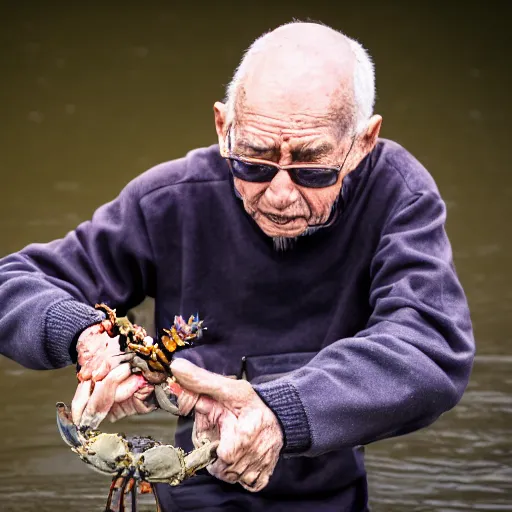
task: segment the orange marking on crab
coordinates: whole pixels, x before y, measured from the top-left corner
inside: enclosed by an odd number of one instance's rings
[[[175,341],[178,346],[183,346],[186,344],[178,334],[174,326],[171,329],[171,333],[174,341]]]
[[[149,347],[132,343],[128,343],[127,345],[129,349],[147,356],[151,354],[152,350],[151,347]]]
[[[171,353],[173,353],[176,349],[177,345],[175,341],[168,336],[163,336],[161,337],[161,341],[166,349]],[[167,330],[165,330],[165,332],[170,332]]]
[[[152,493],[152,487],[150,483],[143,481],[142,480],[139,484],[139,490],[140,494],[145,494]]]
[[[165,371],[165,367],[157,361],[152,359],[151,358],[148,362],[148,364],[152,369],[157,370],[163,372]]]
[[[155,351],[157,355],[161,362],[166,363],[164,364],[169,365],[169,361],[162,350],[157,346],[156,345]]]

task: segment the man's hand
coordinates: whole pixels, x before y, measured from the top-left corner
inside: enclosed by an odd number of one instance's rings
[[[141,374],[132,374],[128,359],[133,356],[121,352],[119,345],[118,338],[112,338],[105,332],[109,327],[104,322],[85,329],[80,336],[77,343],[78,364],[82,367],[78,374],[79,384],[72,402],[72,415],[74,424],[96,428],[106,418],[115,421],[127,415],[148,413],[156,408],[149,398],[153,391],[153,386],[148,383]]]
[[[220,440],[217,450],[217,460],[207,468],[212,475],[224,481],[231,483],[239,482],[247,490],[255,492],[265,488],[273,472],[283,445],[283,436],[281,428],[275,415],[263,402],[247,381],[231,379],[202,369],[183,359],[177,359],[172,362],[171,371],[181,386],[187,391],[204,395],[200,397],[195,406],[194,442],[198,447],[205,438],[211,441]]]

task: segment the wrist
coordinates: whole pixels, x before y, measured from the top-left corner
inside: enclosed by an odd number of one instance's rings
[[[97,335],[103,332],[102,327],[101,329],[102,323],[106,320],[103,320],[86,327],[81,331],[77,333],[77,334],[71,343],[69,348],[71,360],[76,364],[76,369],[77,373],[80,371],[81,367],[80,357],[79,353],[86,347],[86,351],[91,348],[89,342]]]
[[[89,327],[102,321],[105,317],[103,313],[86,304],[76,301],[72,299],[57,302],[51,305],[46,312],[45,325],[45,347],[50,359],[56,367],[62,367],[70,364],[76,362],[76,344],[80,335]]]
[[[311,435],[309,423],[305,410],[297,390],[292,384],[283,379],[280,379],[253,386],[255,391],[272,412],[278,422],[283,438],[283,453],[301,453],[307,451],[311,444]]]

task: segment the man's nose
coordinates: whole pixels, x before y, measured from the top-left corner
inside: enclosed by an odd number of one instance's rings
[[[293,203],[299,198],[299,193],[288,172],[283,170],[280,170],[273,179],[267,189],[266,194],[267,198],[272,206],[279,209],[285,209]]]

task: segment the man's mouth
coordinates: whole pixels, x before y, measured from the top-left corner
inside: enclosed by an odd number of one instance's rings
[[[278,215],[270,214],[269,215],[268,213],[264,215],[272,222],[279,225],[284,225],[289,223],[297,219],[297,217],[287,217]]]

